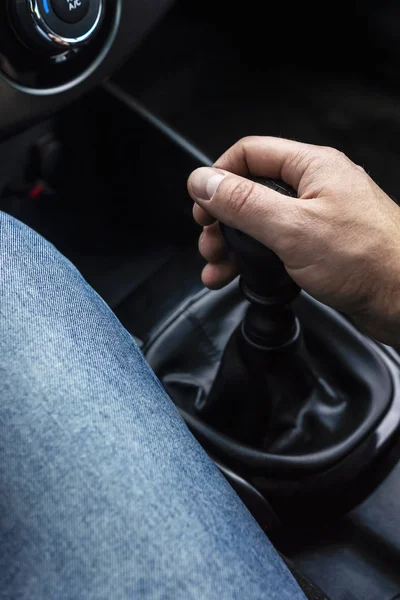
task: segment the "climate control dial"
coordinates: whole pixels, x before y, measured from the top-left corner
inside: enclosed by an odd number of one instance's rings
[[[104,10],[104,0],[9,0],[9,12],[12,25],[17,35],[24,44],[36,50],[53,54],[60,53],[86,43],[93,38],[100,26]]]

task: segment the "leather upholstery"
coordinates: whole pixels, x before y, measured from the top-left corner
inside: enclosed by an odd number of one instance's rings
[[[264,437],[260,440],[245,440],[232,436],[204,420],[196,408],[209,393],[218,371],[228,341],[244,315],[246,305],[235,282],[224,290],[217,292],[202,292],[165,324],[147,344],[145,351],[148,360],[194,432],[205,446],[215,455],[224,459],[228,465],[280,474],[309,473],[323,470],[337,463],[357,445],[379,421],[389,405],[391,397],[391,379],[378,353],[374,352],[371,344],[346,319],[303,294],[296,303],[295,309],[304,326],[305,340],[313,362],[331,387],[340,391],[340,401],[331,403],[332,395],[312,394],[304,404],[287,408],[285,414],[279,414],[281,433],[280,440],[272,440],[266,420]]]

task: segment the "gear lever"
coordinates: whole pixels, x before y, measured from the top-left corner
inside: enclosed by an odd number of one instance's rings
[[[272,347],[276,348],[287,344],[296,333],[298,327],[293,311],[287,306],[300,294],[300,289],[287,272],[283,263],[276,254],[248,235],[220,223],[221,230],[228,246],[235,254],[239,272],[242,292],[251,304],[243,325],[243,333],[252,343],[266,347]],[[296,197],[295,191],[285,183],[267,179],[254,179],[259,183],[288,196]]]
[[[229,479],[233,475],[246,480],[246,498],[248,482],[270,501],[280,516],[293,522],[303,510],[310,517],[323,501],[328,510],[336,511],[339,492],[351,490],[348,499],[359,498],[358,490],[361,473],[370,482],[372,472],[380,471],[372,462],[398,432],[399,421],[394,414],[400,397],[396,382],[387,354],[371,340],[364,338],[344,317],[301,292],[276,255],[242,232],[220,225],[228,247],[235,253],[241,277],[239,286],[232,284],[221,292],[202,294],[162,328],[147,350],[146,356],[182,414],[189,427]],[[281,182],[262,180],[263,184],[289,196],[295,196],[294,191]]]
[[[291,306],[301,290],[288,274],[282,262],[276,254],[246,234],[221,224],[221,230],[228,246],[236,255],[242,292],[250,304],[242,323],[232,336],[223,355],[219,370],[208,397],[197,402],[196,409],[204,419],[222,431],[245,443],[256,444],[272,452],[284,452],[288,447],[304,446],[304,434],[297,429],[298,417],[304,403],[312,394],[318,379],[311,369],[303,341],[300,324]],[[296,197],[295,191],[283,182],[258,178],[257,182],[288,196]]]

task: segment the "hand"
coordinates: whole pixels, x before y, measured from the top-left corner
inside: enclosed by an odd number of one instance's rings
[[[400,208],[374,182],[361,167],[354,164],[343,154],[331,148],[315,146],[282,139],[265,137],[248,137],[238,142],[215,163],[214,168],[200,168],[192,173],[188,182],[189,192],[195,202],[194,215],[197,222],[204,227],[199,243],[200,252],[208,262],[202,274],[204,285],[213,289],[223,287],[237,275],[234,260],[229,254],[219,229],[219,220],[256,238],[279,255],[291,277],[306,291],[320,301],[352,316],[369,334],[386,343],[400,345]],[[299,199],[289,198],[245,178],[248,174],[282,179],[297,190]]]

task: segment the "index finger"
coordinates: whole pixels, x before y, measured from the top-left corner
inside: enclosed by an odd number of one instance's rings
[[[323,152],[323,148],[316,146],[285,139],[271,137],[251,136],[242,139],[225,152],[215,163],[214,167],[232,172],[245,177],[251,175],[269,177],[275,179],[281,179],[297,190],[302,177],[311,159]]]
[[[193,210],[193,216],[195,221],[202,227],[212,225],[217,220],[212,216],[203,208],[198,205],[199,204],[194,203]]]

